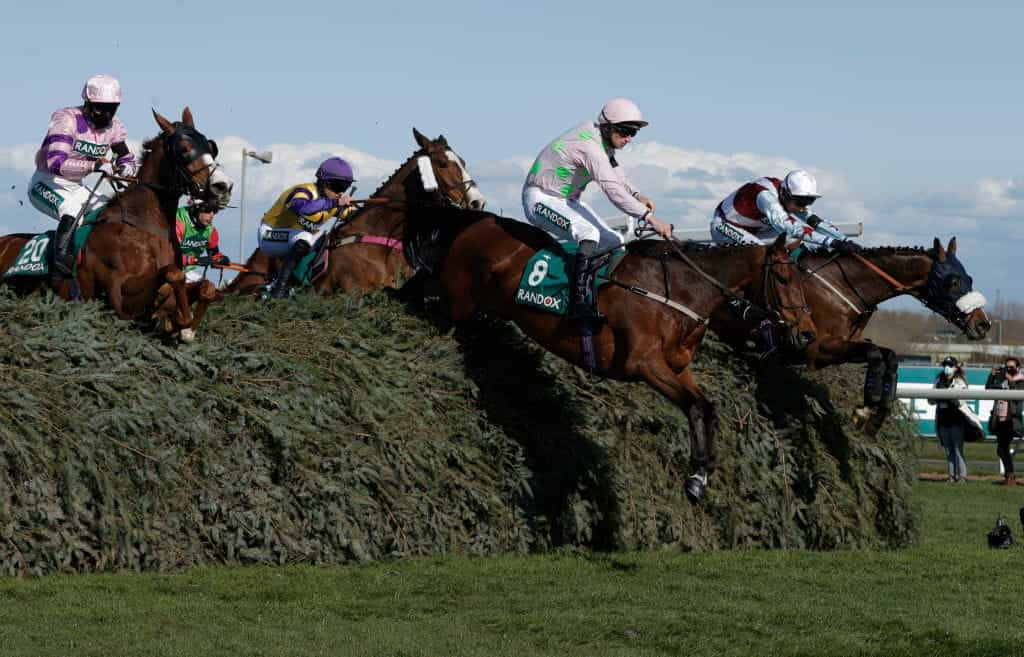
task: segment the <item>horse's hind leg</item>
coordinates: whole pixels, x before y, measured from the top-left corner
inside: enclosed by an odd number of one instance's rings
[[[718,417],[714,406],[701,392],[688,368],[677,374],[667,364],[662,361],[646,366],[642,371],[643,377],[653,386],[683,410],[687,417],[690,430],[691,465],[693,472],[686,480],[684,489],[688,497],[696,503],[705,496],[709,476],[714,470],[717,460],[717,445]]]

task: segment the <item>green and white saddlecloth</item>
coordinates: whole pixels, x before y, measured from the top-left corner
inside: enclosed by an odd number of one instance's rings
[[[523,272],[515,298],[516,303],[561,316],[566,314],[569,300],[569,289],[572,264],[578,247],[575,242],[563,242],[560,249],[548,248],[539,250],[528,262]],[[624,254],[623,248],[612,255],[595,273],[590,293],[591,298],[596,298],[597,290]]]
[[[49,245],[55,231],[50,231],[34,236],[23,246],[12,266],[5,272],[5,277],[18,276],[41,276],[49,273]]]
[[[48,231],[34,236],[23,246],[11,268],[6,271],[3,277],[24,276],[43,276],[50,274],[51,256],[51,250],[50,243],[56,231]],[[77,255],[84,245],[95,224],[94,223],[101,210],[99,209],[90,213],[83,219],[82,223],[76,231],[73,242],[73,251],[76,255],[75,269],[77,270]]]

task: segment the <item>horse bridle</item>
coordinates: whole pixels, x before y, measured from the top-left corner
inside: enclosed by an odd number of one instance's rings
[[[797,327],[785,321],[782,312],[787,310],[800,311],[807,315],[811,315],[811,310],[806,300],[806,295],[801,284],[798,284],[802,305],[785,305],[780,294],[773,284],[771,285],[769,279],[772,275],[775,266],[796,266],[796,261],[790,256],[784,260],[776,261],[773,257],[773,253],[770,249],[766,255],[766,259],[763,266],[762,293],[767,308],[776,315],[776,320],[786,325],[788,329],[792,330]]]
[[[898,294],[910,294],[916,298],[926,307],[962,329],[966,327],[967,316],[956,307],[956,300],[951,298],[940,300],[934,299],[928,291],[928,286],[926,282],[924,295],[918,294],[914,288],[903,283],[889,274],[859,253],[850,254],[870,270],[892,286]],[[833,262],[838,266],[846,283],[865,307],[861,314],[872,314],[877,306],[866,302],[855,287],[849,281],[839,259],[841,254],[835,254],[815,270],[807,270],[809,275],[817,276],[829,288],[849,305],[854,306],[845,297],[836,290],[824,279],[816,273]],[[937,258],[929,271],[929,278],[938,262]]]
[[[194,198],[204,198],[209,188],[200,185],[194,181],[194,173],[190,168],[192,164],[198,160],[202,160],[203,156],[209,154],[214,164],[202,163],[204,167],[208,169],[208,180],[212,179],[213,174],[221,165],[216,162],[217,150],[216,143],[208,138],[193,127],[180,122],[174,122],[174,132],[164,138],[164,155],[171,163],[174,168],[176,181],[180,186],[178,190],[185,192]],[[180,154],[177,147],[185,139],[189,140],[191,148]]]
[[[776,262],[772,257],[770,248],[767,252],[765,262],[762,266],[763,271],[762,284],[762,294],[766,307],[759,307],[752,302],[747,301],[754,308],[776,322],[783,324],[791,331],[796,328],[796,324],[791,324],[785,320],[780,311],[798,309],[810,314],[810,309],[806,302],[806,297],[801,286],[801,292],[804,302],[802,306],[782,306],[781,298],[777,299],[778,303],[777,309],[772,306],[772,301],[769,297],[769,277],[774,266],[795,265],[795,261],[790,257],[783,261]],[[671,244],[676,256],[719,290],[729,301],[742,299],[719,281],[705,272],[690,258],[680,249],[678,243],[674,240],[666,240]]]
[[[467,178],[461,182],[453,185],[446,185],[440,177],[436,177],[438,186],[437,194],[441,196],[444,206],[462,209],[469,209],[469,204],[468,191],[477,186],[476,181],[467,175]],[[462,203],[457,203],[452,197],[452,192],[457,190],[462,196]],[[444,156],[451,152],[455,157],[459,157],[454,152],[449,149],[444,149]],[[426,151],[428,157],[432,155],[432,152]],[[465,172],[464,165],[459,170]],[[431,156],[431,166],[433,166],[433,159]]]

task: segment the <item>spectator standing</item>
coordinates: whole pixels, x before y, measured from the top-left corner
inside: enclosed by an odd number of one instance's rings
[[[1004,483],[1009,486],[1016,486],[1016,480],[1011,446],[1014,438],[1021,436],[1024,431],[1024,420],[1021,415],[1024,410],[1024,402],[1017,400],[995,400],[989,420],[989,432],[995,435],[997,440],[997,454],[1003,466]],[[993,368],[986,384],[986,389],[1024,390],[1024,375],[1020,370],[1020,360],[1014,357],[1010,357],[1005,360],[1003,367]]]
[[[967,419],[960,409],[962,400],[939,400],[929,399],[928,403],[936,406],[935,424],[937,437],[946,454],[948,482],[966,482],[967,468],[964,456],[964,443],[967,430]],[[942,370],[938,375],[934,384],[934,389],[967,389],[966,378],[962,367],[954,357],[948,356],[942,362]]]

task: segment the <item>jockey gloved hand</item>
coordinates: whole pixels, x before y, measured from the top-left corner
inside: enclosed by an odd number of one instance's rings
[[[231,261],[230,257],[224,254],[220,254],[216,259],[216,264],[223,266],[231,265]]]
[[[843,254],[853,254],[858,253],[864,249],[857,243],[851,240],[837,240],[832,243],[831,247],[836,253]]]
[[[666,239],[672,239],[672,225],[663,222],[655,217],[652,212],[647,214],[646,221],[657,234]]]
[[[216,261],[212,256],[205,255],[197,257],[196,262],[198,266],[208,267],[214,265]]]

